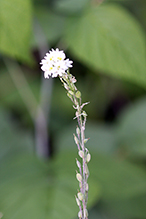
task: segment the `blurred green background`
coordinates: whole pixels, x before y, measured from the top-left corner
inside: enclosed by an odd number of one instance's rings
[[[73,141],[73,135],[77,123],[72,119],[75,112],[58,78],[45,80],[40,69],[40,61],[48,50],[52,48],[58,48],[64,50],[68,58],[74,62],[71,72],[77,79],[77,87],[82,93],[83,102],[91,101],[85,108],[88,115],[86,130],[86,137],[91,137],[87,145],[93,158],[89,164],[90,175],[89,180],[89,201],[88,206],[90,219],[146,219],[146,213],[146,40],[145,36],[146,26],[146,0],[32,0],[0,0],[0,7],[0,219],[76,219],[78,210],[74,196],[77,192],[78,184],[75,177],[77,149]]]

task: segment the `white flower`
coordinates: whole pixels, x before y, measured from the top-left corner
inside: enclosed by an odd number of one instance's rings
[[[58,47],[55,51],[53,48],[51,52],[51,49],[48,54],[47,52],[43,60],[42,58],[40,65],[41,64],[42,65],[41,68],[44,72],[44,76],[45,78],[49,78],[51,76],[53,78],[58,76],[62,76],[65,72],[66,74],[66,70],[68,70],[68,68],[72,67],[72,65],[73,61],[71,61],[68,59],[65,60],[66,57],[64,52],[63,51],[59,51]]]

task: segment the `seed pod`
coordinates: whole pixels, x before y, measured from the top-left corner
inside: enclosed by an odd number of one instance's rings
[[[87,164],[91,159],[91,156],[89,152],[86,157]]]
[[[82,201],[83,199],[83,194],[80,192],[78,192],[77,195],[79,200]]]
[[[81,149],[78,153],[81,158],[84,158],[84,153]]]
[[[77,180],[80,182],[82,182],[82,178],[81,174],[77,173],[76,176]]]

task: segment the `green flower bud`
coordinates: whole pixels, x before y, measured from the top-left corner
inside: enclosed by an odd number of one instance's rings
[[[75,95],[77,98],[81,98],[81,92],[79,91],[77,91]]]

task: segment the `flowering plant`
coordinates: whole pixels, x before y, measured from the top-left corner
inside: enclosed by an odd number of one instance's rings
[[[76,171],[76,177],[79,183],[79,189],[77,193],[77,196],[75,196],[77,204],[79,207],[78,218],[81,219],[88,219],[87,203],[88,199],[88,193],[89,187],[87,181],[89,174],[88,166],[87,165],[91,158],[91,156],[88,150],[85,146],[88,140],[85,136],[84,131],[85,133],[85,126],[87,115],[85,111],[83,109],[84,106],[88,104],[88,102],[82,104],[81,99],[81,93],[77,88],[75,85],[76,81],[75,77],[71,74],[69,72],[69,68],[73,66],[72,65],[73,61],[68,60],[70,59],[64,59],[66,58],[65,53],[57,48],[56,50],[52,49],[52,51],[49,51],[41,62],[41,68],[44,72],[44,77],[46,78],[53,77],[59,77],[64,87],[67,91],[67,95],[71,100],[74,104],[73,107],[76,111],[74,119],[77,119],[78,125],[76,129],[76,134],[74,134],[74,140],[77,146],[78,150],[78,154],[82,162],[81,162],[77,159],[76,158],[76,162],[78,169],[78,171]]]

